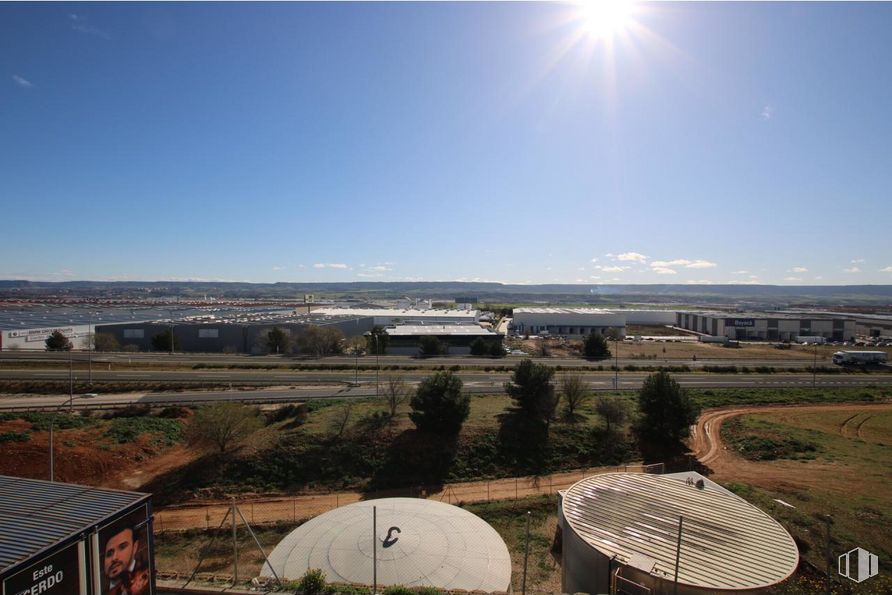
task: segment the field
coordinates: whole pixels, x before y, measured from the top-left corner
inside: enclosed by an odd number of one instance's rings
[[[892,404],[881,403],[870,405],[818,405],[775,409],[765,408],[736,415],[714,416],[712,432],[719,423],[726,451],[714,451],[701,458],[714,472],[712,477],[781,521],[796,539],[807,568],[815,574],[826,567],[827,529],[826,517],[830,516],[831,549],[834,562],[837,556],[856,547],[862,547],[887,560],[892,556]],[[856,593],[884,593],[892,587],[892,580],[887,576],[864,583]],[[808,592],[808,578],[803,578],[802,593]]]

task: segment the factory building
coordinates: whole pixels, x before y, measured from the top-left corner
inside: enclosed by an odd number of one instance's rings
[[[750,313],[729,313],[677,312],[676,317],[676,326],[685,329],[711,336],[722,336],[736,340],[796,341],[796,337],[822,337],[827,340],[836,341],[852,341],[856,335],[856,322],[852,318],[822,314]]]
[[[419,355],[421,338],[431,336],[437,338],[444,350],[444,354],[453,355],[465,355],[470,353],[470,344],[477,339],[483,339],[489,345],[496,343],[501,344],[502,336],[492,330],[483,328],[477,325],[469,324],[438,325],[430,324],[428,325],[401,325],[391,328],[386,328],[385,331],[389,338],[387,353],[395,355]]]
[[[796,570],[799,560],[798,549],[791,536],[779,523],[756,507],[698,474],[691,472],[671,475],[612,473],[582,479],[560,495],[558,524],[561,530],[562,553],[562,593],[639,593],[693,595],[724,593],[755,595],[788,578]]]
[[[330,308],[326,307],[313,310],[312,315],[333,318],[373,318],[373,325],[382,327],[402,325],[441,324],[473,324],[479,321],[479,312],[474,309],[410,309],[391,308],[387,309],[367,308]]]
[[[507,546],[497,532],[481,518],[461,508],[435,500],[408,498],[386,498],[353,503],[325,513],[303,524],[283,539],[271,553],[260,575],[272,578],[274,574],[283,580],[297,580],[309,569],[321,569],[330,583],[370,585],[376,580],[377,586],[432,587],[443,591],[480,592],[508,592],[510,587],[511,562]]]
[[[615,333],[620,337],[625,337],[626,318],[624,314],[602,309],[587,308],[536,307],[538,308],[514,308],[512,326],[516,334],[525,335],[539,335],[582,336],[594,333],[604,334]]]

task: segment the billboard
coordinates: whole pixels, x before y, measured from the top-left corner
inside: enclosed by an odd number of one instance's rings
[[[79,541],[64,549],[35,563],[3,581],[3,594],[8,595],[31,595],[35,594],[52,595],[73,595],[82,592],[81,584],[82,580]]]
[[[133,513],[115,521],[101,529],[98,533],[100,577],[100,595],[154,595],[152,567],[150,524],[147,507],[143,506]]]

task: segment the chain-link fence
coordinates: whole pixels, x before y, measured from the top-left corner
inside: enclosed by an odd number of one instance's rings
[[[301,494],[286,497],[241,499],[236,502],[249,524],[258,525],[292,522],[313,517],[343,505],[369,499],[389,497],[406,497],[434,499],[453,504],[517,499],[541,495],[549,495],[568,488],[578,481],[592,475],[613,472],[663,473],[664,463],[646,465],[639,464],[592,468],[546,475],[485,480],[428,486],[417,486],[397,489],[360,492],[340,492]],[[172,506],[155,511],[154,531],[197,529],[214,529],[219,527],[230,508],[230,503],[200,505],[188,504]]]

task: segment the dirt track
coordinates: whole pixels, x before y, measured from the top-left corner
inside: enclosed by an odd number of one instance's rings
[[[859,437],[861,427],[875,412],[892,410],[892,403],[865,404],[861,403],[818,405],[762,406],[708,410],[701,415],[692,431],[690,446],[698,461],[713,471],[712,479],[743,482],[774,489],[795,489],[799,487],[820,487],[844,492],[858,480],[856,473],[842,465],[826,462],[811,462],[807,465],[794,461],[751,462],[728,450],[722,441],[720,433],[722,424],[729,419],[747,414],[775,412],[783,410],[805,413],[838,410],[852,411],[852,415],[838,428],[841,434],[848,437]]]
[[[268,499],[238,501],[239,510],[250,523],[290,522],[311,517],[340,506],[365,499],[381,497],[422,497],[451,503],[466,502],[483,502],[491,500],[507,500],[545,494],[551,494],[569,487],[579,480],[594,474],[627,470],[637,472],[643,471],[639,464],[615,467],[600,467],[536,477],[507,478],[495,480],[447,484],[440,488],[428,491],[418,488],[371,493],[353,492],[320,493]],[[173,506],[155,511],[155,531],[219,527],[231,506],[223,502],[206,504]]]

